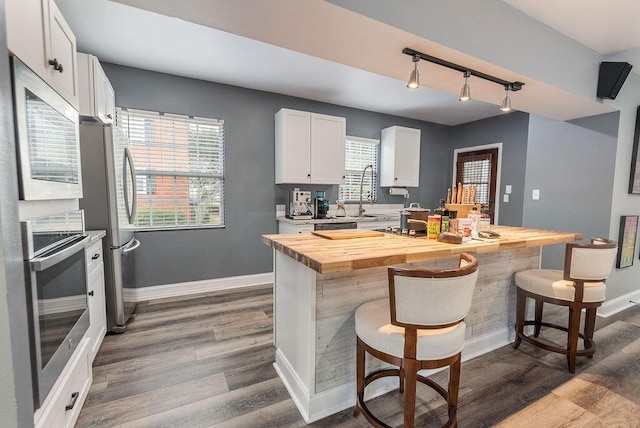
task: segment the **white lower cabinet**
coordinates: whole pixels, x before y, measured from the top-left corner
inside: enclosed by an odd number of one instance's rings
[[[106,334],[106,314],[105,291],[104,268],[102,248],[102,241],[98,241],[89,247],[87,251],[87,262],[88,282],[87,286],[88,294],[88,303],[90,322],[90,326],[85,336],[89,339],[89,347],[88,352],[91,364],[92,363]]]
[[[305,233],[309,233],[314,231],[314,224],[304,224],[298,225],[289,223],[279,222],[279,234]]]
[[[89,391],[92,379],[91,364],[88,357],[89,339],[85,337],[83,343],[79,346],[41,407],[34,414],[35,428],[62,428],[73,427],[78,418],[81,409]]]
[[[376,222],[358,222],[358,229],[367,230],[386,229],[386,227],[399,227],[401,221],[397,220],[392,221]]]

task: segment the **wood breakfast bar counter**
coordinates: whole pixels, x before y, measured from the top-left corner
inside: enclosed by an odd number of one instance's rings
[[[500,234],[500,238],[459,244],[448,244],[422,238],[413,238],[391,235],[351,239],[328,239],[311,234],[263,235],[263,242],[274,249],[274,341],[276,348],[275,367],[306,422],[311,422],[355,405],[355,343],[354,314],[357,307],[364,302],[388,297],[387,266],[452,267],[457,261],[457,255],[463,252],[474,254],[479,262],[479,274],[471,308],[465,320],[467,327],[463,359],[469,359],[512,342],[515,317],[515,287],[513,280],[516,271],[539,267],[541,246],[582,240],[582,234],[501,226],[492,226],[492,230]],[[377,381],[368,388],[371,396],[379,395],[398,386],[388,378]],[[372,362],[368,370],[378,367]]]

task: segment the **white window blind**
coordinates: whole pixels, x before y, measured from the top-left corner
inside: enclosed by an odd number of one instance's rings
[[[345,180],[344,184],[339,185],[339,199],[347,201],[360,201],[360,182],[364,168],[368,165],[373,165],[374,175],[372,183],[370,169],[367,169],[363,183],[363,200],[375,199],[376,195],[378,162],[378,148],[379,140],[368,139],[356,137],[347,136],[346,140],[345,159]]]
[[[116,122],[130,139],[130,149],[135,165],[138,203],[136,227],[140,229],[174,228],[224,225],[224,121],[220,120],[129,109],[118,108],[116,112]]]

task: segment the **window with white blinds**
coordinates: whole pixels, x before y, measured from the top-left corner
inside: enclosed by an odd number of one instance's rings
[[[367,169],[363,183],[363,200],[375,200],[376,196],[376,190],[378,163],[378,148],[379,140],[368,139],[364,138],[346,136],[345,163],[345,180],[344,184],[339,185],[339,199],[347,201],[360,201],[360,184],[363,170],[368,165],[373,165],[374,174],[372,183],[370,169]]]
[[[135,224],[138,229],[156,229],[217,226],[224,225],[224,121],[221,120],[119,108],[116,112],[116,124],[122,128],[129,139],[130,149],[136,170],[137,216]]]

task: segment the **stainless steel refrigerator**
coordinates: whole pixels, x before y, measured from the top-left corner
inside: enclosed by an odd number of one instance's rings
[[[103,240],[103,249],[105,269],[105,283],[107,318],[107,330],[113,333],[121,333],[125,331],[127,322],[136,307],[127,290],[135,287],[135,252],[141,244],[134,236],[134,225],[137,201],[135,169],[129,148],[128,138],[121,129],[114,125],[105,125],[95,122],[84,122],[80,123],[80,138],[82,166],[83,197],[80,201],[80,207],[85,210],[85,221],[87,230],[106,229],[106,236]]]

